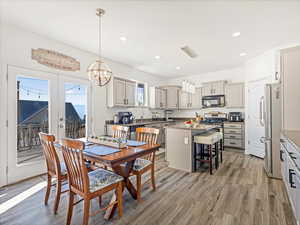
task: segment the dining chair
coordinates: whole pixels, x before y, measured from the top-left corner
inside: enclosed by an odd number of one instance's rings
[[[157,189],[156,188],[155,181],[155,152],[153,152],[141,158],[136,159],[133,167],[132,174],[136,176],[136,178],[137,184],[136,182],[137,190],[137,200],[141,202],[141,192],[143,184],[142,183],[142,175],[147,172],[151,170],[151,175],[150,179],[145,182],[145,183],[151,180],[153,190]],[[145,142],[150,145],[157,144],[157,141],[159,133],[159,129],[153,128],[141,127],[136,129],[136,140],[138,141]]]
[[[129,136],[129,127],[118,125],[113,125],[112,127],[113,135],[111,135],[115,138],[120,138],[127,139]]]
[[[55,136],[40,132],[39,135],[43,149],[43,152],[45,157],[47,169],[47,188],[44,202],[47,206],[52,184],[52,178],[56,178],[56,195],[54,205],[54,213],[56,214],[57,212],[60,200],[61,193],[67,192],[68,190],[61,192],[62,187],[62,183],[67,180],[67,173],[65,165],[63,162],[60,162],[58,155],[54,146],[55,138]]]
[[[82,200],[80,200],[74,203],[74,199],[75,195],[79,195],[84,202],[83,219],[83,225],[88,225],[89,216],[93,216],[102,211],[115,204],[117,204],[119,217],[123,216],[122,215],[122,195],[123,177],[120,176],[110,171],[100,168],[89,173],[85,163],[83,152],[85,146],[83,142],[77,140],[69,139],[62,139],[61,141],[63,156],[66,165],[68,177],[69,185],[69,203],[67,217],[67,225],[70,225],[73,212],[73,207]],[[93,213],[90,213],[90,206],[91,200],[97,197],[101,198],[104,193],[111,191],[112,190],[116,190],[117,200],[112,202],[106,207],[99,210]]]

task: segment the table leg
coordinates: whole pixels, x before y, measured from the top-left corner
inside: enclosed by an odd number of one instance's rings
[[[137,193],[135,188],[129,179],[130,171],[131,173],[134,163],[135,160],[129,162],[127,162],[125,167],[119,166],[121,165],[113,166],[112,167],[113,171],[124,178],[124,180],[122,188],[122,192],[124,192],[125,188],[126,187],[134,199],[137,199]],[[107,219],[107,220],[112,218],[117,207],[117,205],[115,204],[108,208],[107,209],[104,218]],[[117,193],[115,193],[112,197],[110,204],[116,201],[117,199]]]

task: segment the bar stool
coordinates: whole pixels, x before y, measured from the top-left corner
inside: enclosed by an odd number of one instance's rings
[[[195,169],[197,169],[197,162],[203,163],[209,163],[210,174],[212,174],[212,168],[213,170],[212,162],[214,158],[215,160],[215,166],[216,170],[218,168],[219,154],[219,148],[218,144],[220,141],[222,135],[218,132],[211,132],[200,135],[194,137],[194,142],[196,146],[195,151],[194,157],[195,163]],[[200,152],[198,155],[198,150],[197,152],[199,145],[200,147]]]

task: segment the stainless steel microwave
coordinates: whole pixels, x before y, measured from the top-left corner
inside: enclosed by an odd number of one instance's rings
[[[225,96],[223,95],[216,95],[214,96],[203,96],[202,99],[202,107],[204,108],[221,107],[225,107]]]

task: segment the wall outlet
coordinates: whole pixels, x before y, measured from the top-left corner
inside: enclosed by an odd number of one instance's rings
[[[184,144],[188,145],[189,141],[189,138],[188,137],[184,137]]]

